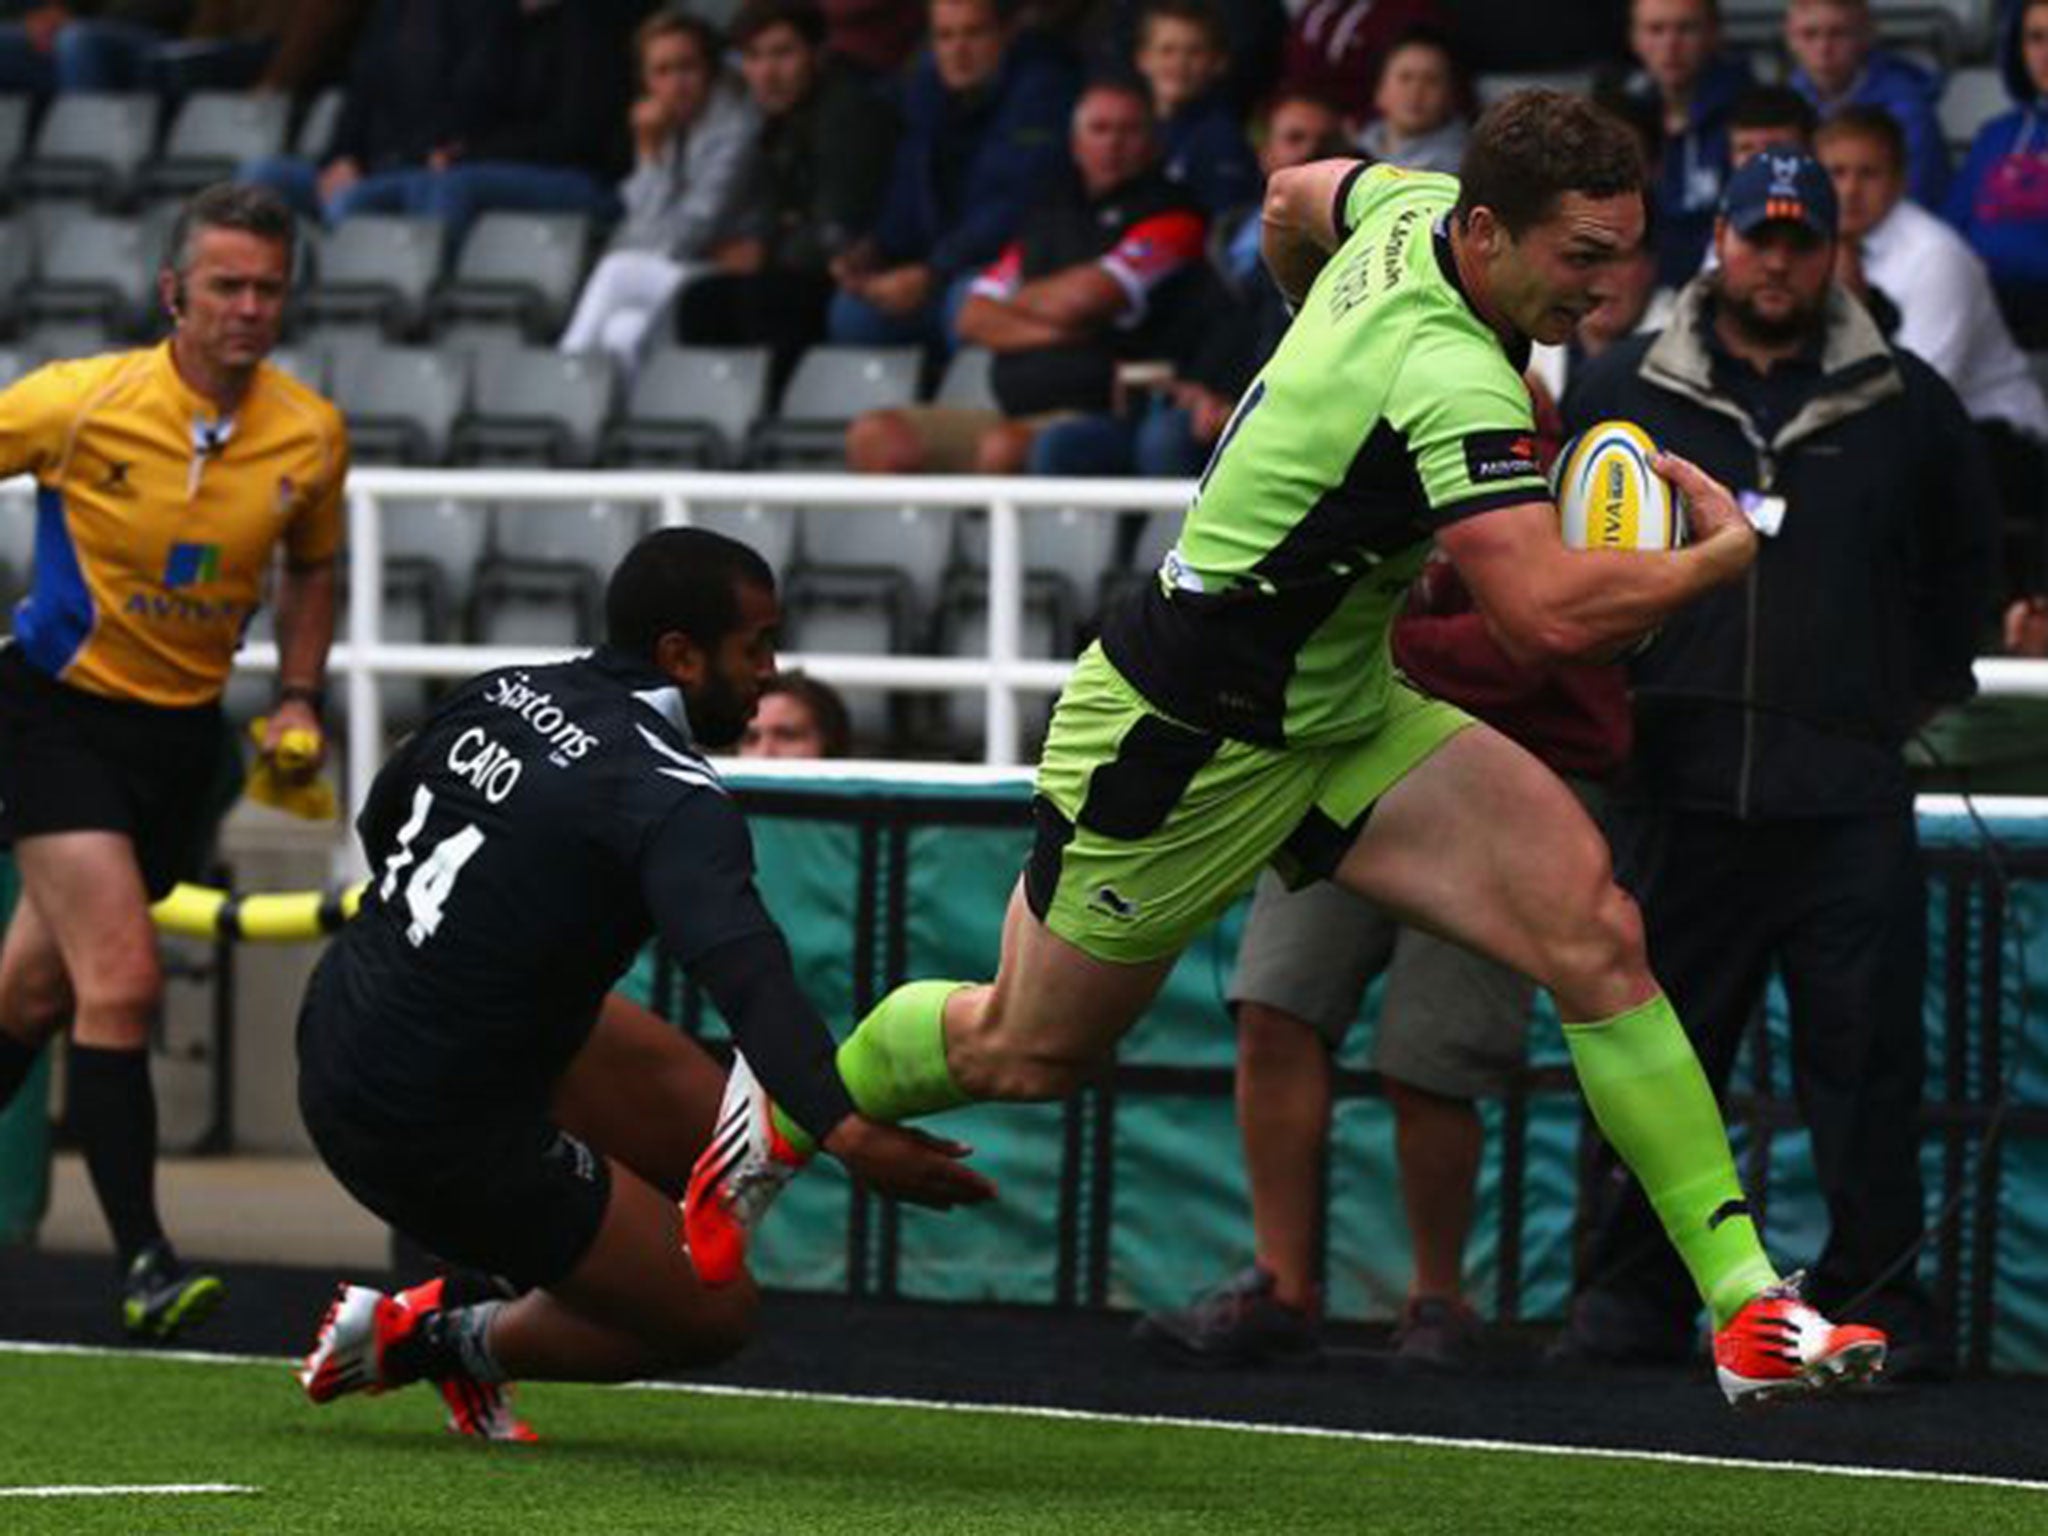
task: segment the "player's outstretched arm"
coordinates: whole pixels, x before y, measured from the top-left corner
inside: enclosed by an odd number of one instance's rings
[[[1684,498],[1692,542],[1671,552],[1575,551],[1563,543],[1554,506],[1547,500],[1522,503],[1451,524],[1439,532],[1437,541],[1455,565],[1509,657],[1524,665],[1539,666],[1572,659],[1603,658],[1646,634],[1694,597],[1740,576],[1755,559],[1758,538],[1729,491],[1689,461],[1665,452],[1654,463]]]
[[[1337,223],[1337,197],[1348,177],[1365,162],[1352,158],[1317,161],[1275,172],[1268,182],[1261,210],[1261,258],[1289,306],[1299,307],[1327,259],[1344,237]]]
[[[831,1034],[798,983],[781,932],[770,928],[731,940],[701,956],[687,968],[725,1017],[739,1046],[775,1104],[863,1184],[883,1196],[939,1208],[978,1203],[994,1196],[994,1185],[963,1163],[971,1148],[915,1129],[883,1124],[856,1113],[837,1070]]]

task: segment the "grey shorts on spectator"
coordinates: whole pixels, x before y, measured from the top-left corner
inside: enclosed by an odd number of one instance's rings
[[[1244,1001],[1267,1005],[1306,1020],[1335,1052],[1349,1033],[1371,980],[1384,972],[1386,980],[1373,1047],[1372,1066],[1383,1075],[1445,1097],[1469,1099],[1501,1095],[1523,1064],[1534,985],[1515,971],[1433,935],[1404,926],[1376,906],[1332,883],[1322,881],[1293,892],[1269,869],[1259,882],[1226,997],[1233,1009]],[[1587,785],[1572,784],[1583,800],[1592,798]]]

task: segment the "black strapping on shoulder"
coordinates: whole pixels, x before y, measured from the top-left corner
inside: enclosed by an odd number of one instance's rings
[[[1342,178],[1336,191],[1331,212],[1331,221],[1340,246],[1351,235],[1352,229],[1345,216],[1350,193],[1357,179],[1370,169],[1376,162],[1369,160],[1361,160]]]

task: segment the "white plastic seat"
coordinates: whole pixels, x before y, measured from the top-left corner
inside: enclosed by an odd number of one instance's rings
[[[54,98],[35,135],[31,152],[15,170],[19,184],[39,196],[88,197],[116,203],[131,195],[138,175],[154,148],[160,111],[157,97],[147,92],[62,92]]]
[[[635,375],[622,412],[605,434],[603,458],[613,464],[672,464],[726,468],[739,463],[751,434],[767,412],[771,356],[766,348],[663,347],[650,351]]]
[[[496,211],[480,215],[465,237],[451,276],[432,300],[437,324],[458,319],[509,321],[537,341],[552,339],[564,325],[584,274],[592,232],[591,221],[582,214]]]
[[[157,252],[148,248],[139,220],[82,211],[71,217],[45,223],[39,236],[36,264],[39,275],[19,292],[25,319],[62,321],[96,320],[111,334],[131,334],[144,327],[156,308],[155,276]]]
[[[469,385],[468,358],[428,348],[371,346],[358,352],[337,354],[334,367],[334,399],[347,417],[353,454],[359,462],[438,464],[446,461],[455,423],[467,404]]]
[[[280,93],[197,91],[185,98],[169,128],[161,155],[144,168],[142,185],[151,191],[186,193],[232,177],[241,162],[280,154],[285,145],[291,101]]]
[[[587,465],[594,461],[599,438],[617,395],[616,365],[606,356],[565,354],[544,348],[528,347],[490,353],[477,371],[469,409],[456,434],[455,457],[464,463],[519,463],[543,465]]]
[[[446,231],[441,220],[427,216],[362,214],[343,220],[319,242],[313,283],[298,299],[299,313],[309,323],[337,320],[373,322],[394,338],[417,330],[443,265]]]
[[[757,426],[751,455],[757,464],[834,466],[844,463],[843,437],[848,423],[866,411],[914,404],[922,358],[918,347],[821,346],[810,348],[797,362],[773,417]]]

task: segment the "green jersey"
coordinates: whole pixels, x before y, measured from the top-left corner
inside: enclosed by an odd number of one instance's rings
[[[1300,744],[1373,734],[1387,711],[1394,674],[1386,637],[1437,528],[1475,514],[1548,496],[1521,366],[1471,308],[1458,283],[1446,222],[1459,190],[1453,177],[1375,166],[1348,177],[1337,197],[1337,228],[1347,232],[1315,281],[1297,318],[1226,424],[1157,582],[1107,617],[1101,643],[1111,663],[1161,712],[1190,726],[1259,744]]]

